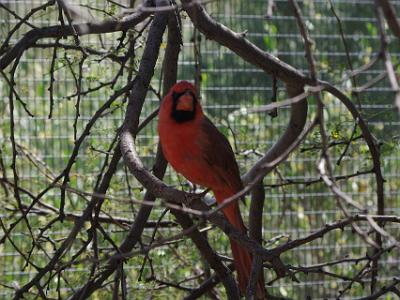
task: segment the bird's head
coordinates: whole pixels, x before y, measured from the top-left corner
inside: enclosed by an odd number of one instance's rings
[[[201,113],[201,109],[200,105],[196,96],[196,90],[194,86],[190,83],[186,81],[181,81],[173,85],[166,97],[164,98],[163,103],[164,108],[169,110],[171,118],[177,122],[182,123],[194,120],[197,114]]]

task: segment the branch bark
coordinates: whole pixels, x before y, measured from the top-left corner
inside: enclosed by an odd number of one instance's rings
[[[150,28],[147,41],[139,68],[139,71],[129,97],[128,107],[123,127],[131,132],[136,132],[139,124],[139,118],[145,99],[150,82],[153,75],[163,35],[167,24],[169,12],[157,12]],[[131,251],[139,239],[142,233],[153,206],[142,205],[130,230],[127,236],[119,247],[119,251],[123,253]],[[95,290],[101,287],[103,283],[118,267],[122,262],[120,259],[116,260],[110,259],[106,267],[97,277],[90,280],[70,298],[71,300],[88,298]],[[167,164],[162,154],[160,146],[157,151],[156,162],[154,168],[154,176],[157,178],[162,178],[165,172]],[[143,200],[153,202],[155,198],[151,191],[147,191]],[[169,4],[166,1],[157,1],[158,6],[164,6]]]
[[[400,40],[400,21],[397,17],[395,9],[390,0],[378,0],[380,1],[376,1],[380,6],[382,9],[389,27],[394,35]]]

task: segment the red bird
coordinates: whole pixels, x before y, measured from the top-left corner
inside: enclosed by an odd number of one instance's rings
[[[196,96],[196,90],[192,84],[184,80],[174,85],[162,101],[159,113],[158,131],[163,152],[167,160],[175,170],[192,182],[211,189],[215,196],[218,203],[223,203],[225,199],[235,194],[243,188],[237,163],[232,149],[227,139],[204,114],[201,106]],[[250,252],[231,239],[230,241],[235,267],[237,271],[240,291],[244,295],[249,280],[252,264],[252,258]],[[224,215],[233,226],[242,232],[246,232],[237,201],[223,209]],[[258,280],[256,292],[257,298],[265,298],[264,279],[262,273]]]

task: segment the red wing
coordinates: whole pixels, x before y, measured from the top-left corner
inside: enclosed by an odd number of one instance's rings
[[[215,126],[208,118],[204,116],[201,125],[202,129],[201,131],[204,136],[202,138],[202,152],[206,162],[214,173],[222,186],[220,187],[230,187],[234,193],[241,190],[243,186],[240,177],[239,169],[232,149],[227,139]]]

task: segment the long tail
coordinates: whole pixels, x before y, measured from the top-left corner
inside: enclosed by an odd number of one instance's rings
[[[252,257],[249,251],[234,240],[230,238],[231,248],[232,252],[234,261],[235,269],[237,270],[239,287],[241,294],[245,295],[246,290],[250,277],[252,266]],[[246,228],[244,225],[243,220],[241,216],[239,206],[237,202],[235,202],[228,206],[223,209],[224,214],[230,223],[237,229],[246,234]],[[261,272],[258,279],[256,289],[256,299],[265,299],[265,294],[264,279],[263,272]],[[222,203],[224,199],[225,199],[235,194],[231,192],[214,192],[214,193],[218,203]]]

